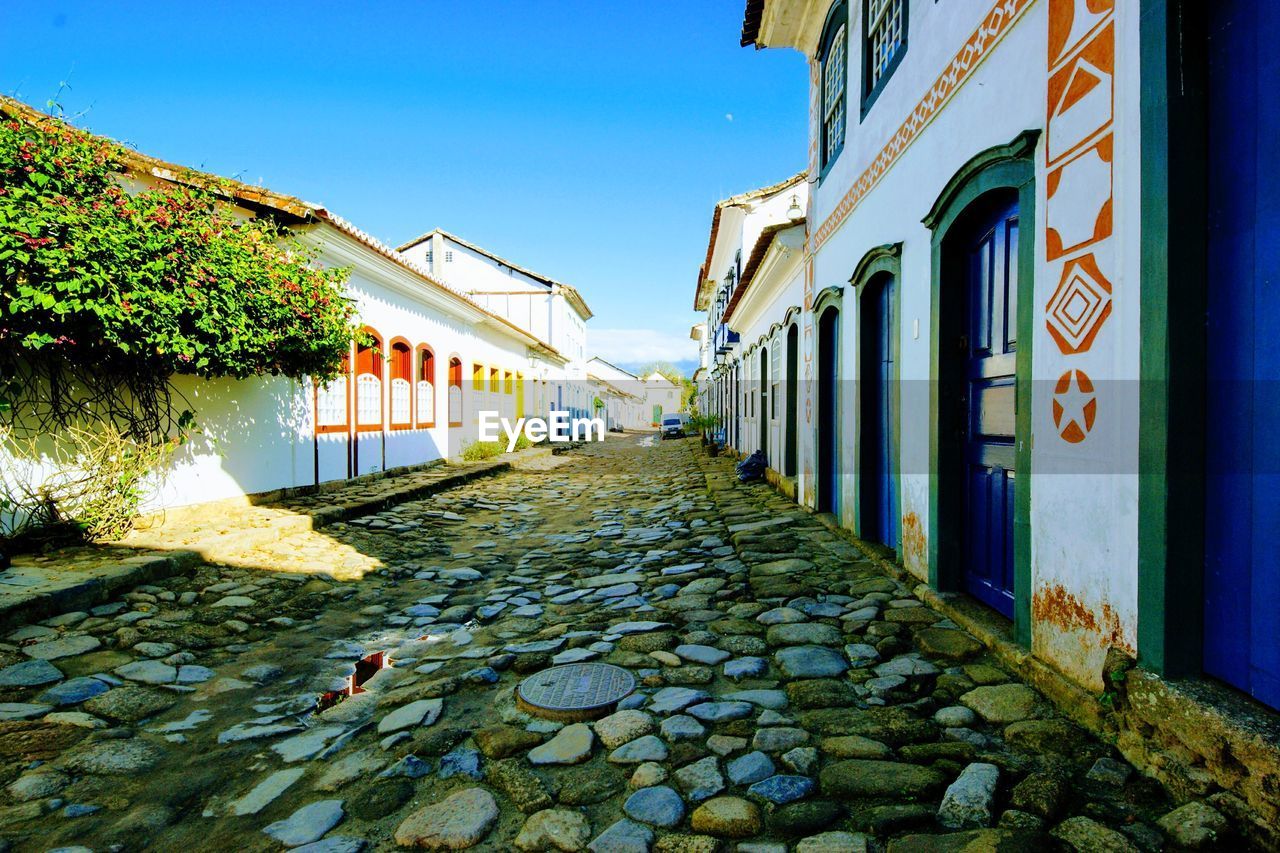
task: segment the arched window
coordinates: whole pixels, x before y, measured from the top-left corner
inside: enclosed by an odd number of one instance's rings
[[[382,337],[375,331],[367,327],[362,331],[371,338],[368,343],[358,343],[357,348],[355,366],[357,429],[363,431],[380,430],[383,423],[382,381],[383,375]]]
[[[349,385],[350,357],[344,354],[341,364],[341,375],[324,385],[315,387],[315,421],[317,433],[345,432],[349,429],[350,410]]]
[[[842,0],[835,4],[829,13],[821,43],[821,110],[820,169],[823,176],[840,153],[844,144],[847,112],[848,44],[848,3]]]
[[[413,365],[411,348],[406,340],[399,338],[392,342],[390,348],[390,425],[392,429],[408,429],[413,427],[412,396]]]
[[[449,362],[448,383],[448,411],[449,427],[462,427],[463,408],[462,391],[462,383],[463,369],[461,360],[456,357],[451,357]]]
[[[415,401],[416,425],[421,428],[435,426],[435,357],[431,349],[426,345],[420,345],[417,354],[417,377]]]

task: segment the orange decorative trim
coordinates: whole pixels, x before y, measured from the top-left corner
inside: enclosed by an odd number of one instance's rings
[[[998,0],[925,95],[864,172],[856,180],[832,212],[812,235],[810,251],[815,252],[827,241],[878,183],[911,144],[931,122],[1008,32],[1034,0]]]

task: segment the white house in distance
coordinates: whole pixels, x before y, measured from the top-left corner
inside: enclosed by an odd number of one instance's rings
[[[353,344],[345,359],[345,375],[321,388],[277,377],[214,381],[178,376],[176,387],[195,412],[200,431],[183,448],[146,509],[160,509],[324,483],[455,456],[477,438],[477,410],[497,409],[517,414],[545,411],[552,396],[531,382],[538,364],[563,370],[572,360],[535,334],[462,293],[323,206],[259,187],[218,179],[228,203],[242,216],[275,218],[303,243],[318,248],[318,263],[351,269],[346,291],[356,306],[359,323],[372,340],[368,346]],[[126,149],[126,172],[119,178],[125,186],[140,190],[168,181],[201,180],[200,173]],[[0,114],[25,122],[43,123],[55,120],[14,100],[0,97]],[[471,382],[467,372],[473,364],[486,366],[485,382]]]
[[[398,251],[410,261],[490,311],[530,333],[563,355],[563,359],[534,356],[529,365],[529,378],[539,386],[539,413],[552,409],[569,411],[572,417],[588,417],[592,399],[586,381],[586,323],[593,315],[576,288],[532,271],[442,229],[435,229],[402,245]],[[490,381],[495,365],[477,363],[470,366],[474,382]]]
[[[643,383],[646,409],[651,419],[650,425],[654,427],[660,426],[663,415],[682,411],[682,387],[659,372],[655,371],[643,379]]]
[[[587,363],[588,379],[605,406],[607,425],[609,429],[639,430],[649,427],[649,419],[643,382],[635,375],[608,362],[595,355]]]

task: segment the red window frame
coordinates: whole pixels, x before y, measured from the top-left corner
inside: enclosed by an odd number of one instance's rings
[[[448,372],[448,382],[449,388],[458,387],[459,391],[459,420],[455,421],[451,419],[451,405],[448,395],[453,392],[447,390],[446,399],[447,408],[446,415],[449,419],[449,427],[462,427],[461,415],[464,410],[463,365],[462,360],[455,354],[450,357]]]
[[[415,393],[413,355],[413,349],[408,340],[402,337],[395,337],[390,343],[388,350],[390,375],[385,393],[388,401],[387,419],[391,430],[405,430],[413,428],[415,419],[414,409],[415,401]],[[408,420],[401,422],[394,422],[394,409],[390,404],[393,387],[390,383],[397,379],[403,379],[409,384],[409,405]]]
[[[374,432],[383,430],[387,419],[385,371],[384,370],[383,336],[371,327],[365,326],[361,331],[374,339],[374,346],[368,346],[357,342],[355,362],[351,381],[355,412],[357,432]],[[376,376],[379,380],[379,416],[377,424],[359,424],[359,393],[358,378],[366,373]]]
[[[316,434],[323,434],[344,433],[349,431],[352,418],[352,387],[351,358],[349,353],[342,357],[341,364],[341,376],[346,382],[344,406],[345,416],[343,424],[319,425],[319,397],[320,383],[313,381],[313,407],[315,430]]]
[[[436,379],[436,361],[433,349],[428,344],[420,344],[417,349],[415,358],[416,378],[414,389],[415,422],[419,428],[430,428],[436,426],[438,403],[438,387]],[[432,419],[424,421],[420,418],[421,412],[417,405],[417,387],[416,382],[425,380],[432,385]]]

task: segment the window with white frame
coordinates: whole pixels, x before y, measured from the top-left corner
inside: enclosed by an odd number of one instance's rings
[[[357,426],[381,426],[381,380],[376,375],[365,373],[357,377]]]
[[[345,427],[347,423],[347,381],[345,376],[341,376],[317,388],[316,403],[316,421],[317,427]]]
[[[822,98],[821,157],[820,167],[825,170],[836,158],[842,149],[845,136],[848,68],[847,35],[848,6],[843,0],[831,10],[824,35],[821,71]]]
[[[394,378],[391,383],[391,419],[393,424],[400,425],[411,425],[411,387],[408,380],[401,378]]]
[[[863,107],[864,113],[895,68],[906,48],[906,0],[863,0],[866,4],[864,50],[865,61],[863,93]]]

